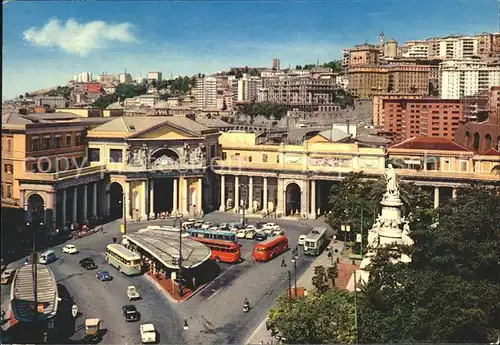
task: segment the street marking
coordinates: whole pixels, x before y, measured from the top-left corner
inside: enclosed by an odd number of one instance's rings
[[[220,288],[220,289],[213,293],[208,299],[209,300],[219,293],[223,288]]]

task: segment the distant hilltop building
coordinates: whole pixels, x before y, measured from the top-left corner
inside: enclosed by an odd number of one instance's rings
[[[153,81],[157,82],[161,82],[162,80],[162,72],[148,72],[147,75],[147,79],[148,83],[151,83]]]
[[[124,84],[124,83],[128,83],[132,82],[132,78],[130,73],[125,72],[123,73],[118,74],[118,79],[119,83]]]
[[[273,58],[272,69],[275,70],[280,70],[280,59],[276,58]]]
[[[83,72],[79,74],[75,74],[72,79],[76,82],[83,83],[87,83],[92,81],[92,73],[88,72]]]
[[[115,75],[109,74],[104,74],[104,73],[96,77],[98,83],[105,84],[112,84],[116,82],[116,79]]]

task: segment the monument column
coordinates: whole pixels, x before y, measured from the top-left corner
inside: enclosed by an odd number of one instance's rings
[[[75,223],[77,222],[77,207],[78,203],[77,202],[78,192],[78,188],[79,187],[75,186],[73,192],[73,201],[72,218],[72,222]]]
[[[239,177],[237,176],[235,176],[235,189],[234,196],[235,200],[234,201],[234,212],[238,213],[239,211],[240,204],[239,189]]]
[[[92,211],[92,215],[93,217],[97,217],[97,194],[98,192],[97,183],[96,181],[93,185],[93,200]]]
[[[220,206],[219,210],[222,212],[225,212],[226,205],[225,192],[225,175],[221,175],[221,183],[220,188],[221,192],[220,197]]]
[[[142,188],[141,199],[142,197],[141,204],[141,214],[140,216],[142,220],[147,220],[147,208],[148,210],[147,199],[148,192],[147,185],[147,180],[143,180],[141,184],[142,184]]]
[[[266,213],[267,213],[268,209],[268,184],[267,177],[264,177],[263,180],[263,212]]]
[[[83,222],[87,222],[88,220],[88,185],[84,185],[83,190]]]
[[[188,180],[184,175],[182,178],[181,188],[180,186],[180,188],[182,192],[182,214],[187,216],[189,211],[188,206],[188,189],[189,185]]]
[[[316,185],[314,180],[311,180],[311,197],[310,195],[311,201],[310,214],[309,218],[312,219],[316,219]]]
[[[154,217],[155,216],[154,209],[154,179],[150,179],[149,182],[149,210],[150,218]]]
[[[130,195],[130,186],[129,182],[125,182],[124,198],[123,202],[125,203],[125,213],[124,218],[125,216],[127,220],[131,220],[130,203],[131,202]]]
[[[284,188],[284,180],[278,177],[277,182],[277,203],[276,210],[277,216],[280,215],[285,215],[285,204],[286,198],[284,194],[285,193]]]
[[[197,190],[197,197],[196,206],[197,206],[196,210],[198,213],[200,215],[203,209],[203,195],[202,197],[203,189],[203,184],[201,176],[199,179],[198,177]]]
[[[253,213],[253,177],[250,176],[249,179],[249,183],[248,190],[249,188],[248,206],[248,211],[249,213]]]
[[[435,187],[434,190],[434,209],[437,209],[439,206],[439,187]]]
[[[62,228],[63,230],[66,224],[67,216],[66,211],[67,213],[67,205],[66,207],[67,199],[67,188],[65,188],[63,189],[62,208],[62,218],[61,216],[62,222]],[[23,192],[20,194],[23,195]],[[23,206],[24,208],[24,205]]]
[[[179,183],[177,178],[174,178],[173,181],[173,212],[177,212],[179,207],[178,202],[178,185]]]

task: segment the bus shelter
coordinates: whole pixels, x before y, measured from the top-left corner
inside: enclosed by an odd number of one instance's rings
[[[181,263],[183,279],[188,279],[196,278],[197,272],[197,268],[201,266],[210,259],[211,254],[211,250],[203,244],[185,237],[179,239],[179,233],[175,232],[158,229],[144,229],[134,233],[123,235],[122,244],[141,255],[141,259],[144,269],[155,275],[163,275],[167,278],[171,278],[172,272],[178,272],[179,268],[179,252],[183,253]]]

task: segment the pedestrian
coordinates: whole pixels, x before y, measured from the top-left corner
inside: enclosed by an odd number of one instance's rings
[[[286,262],[285,264],[285,260],[286,259],[282,258],[281,267],[287,267]]]

